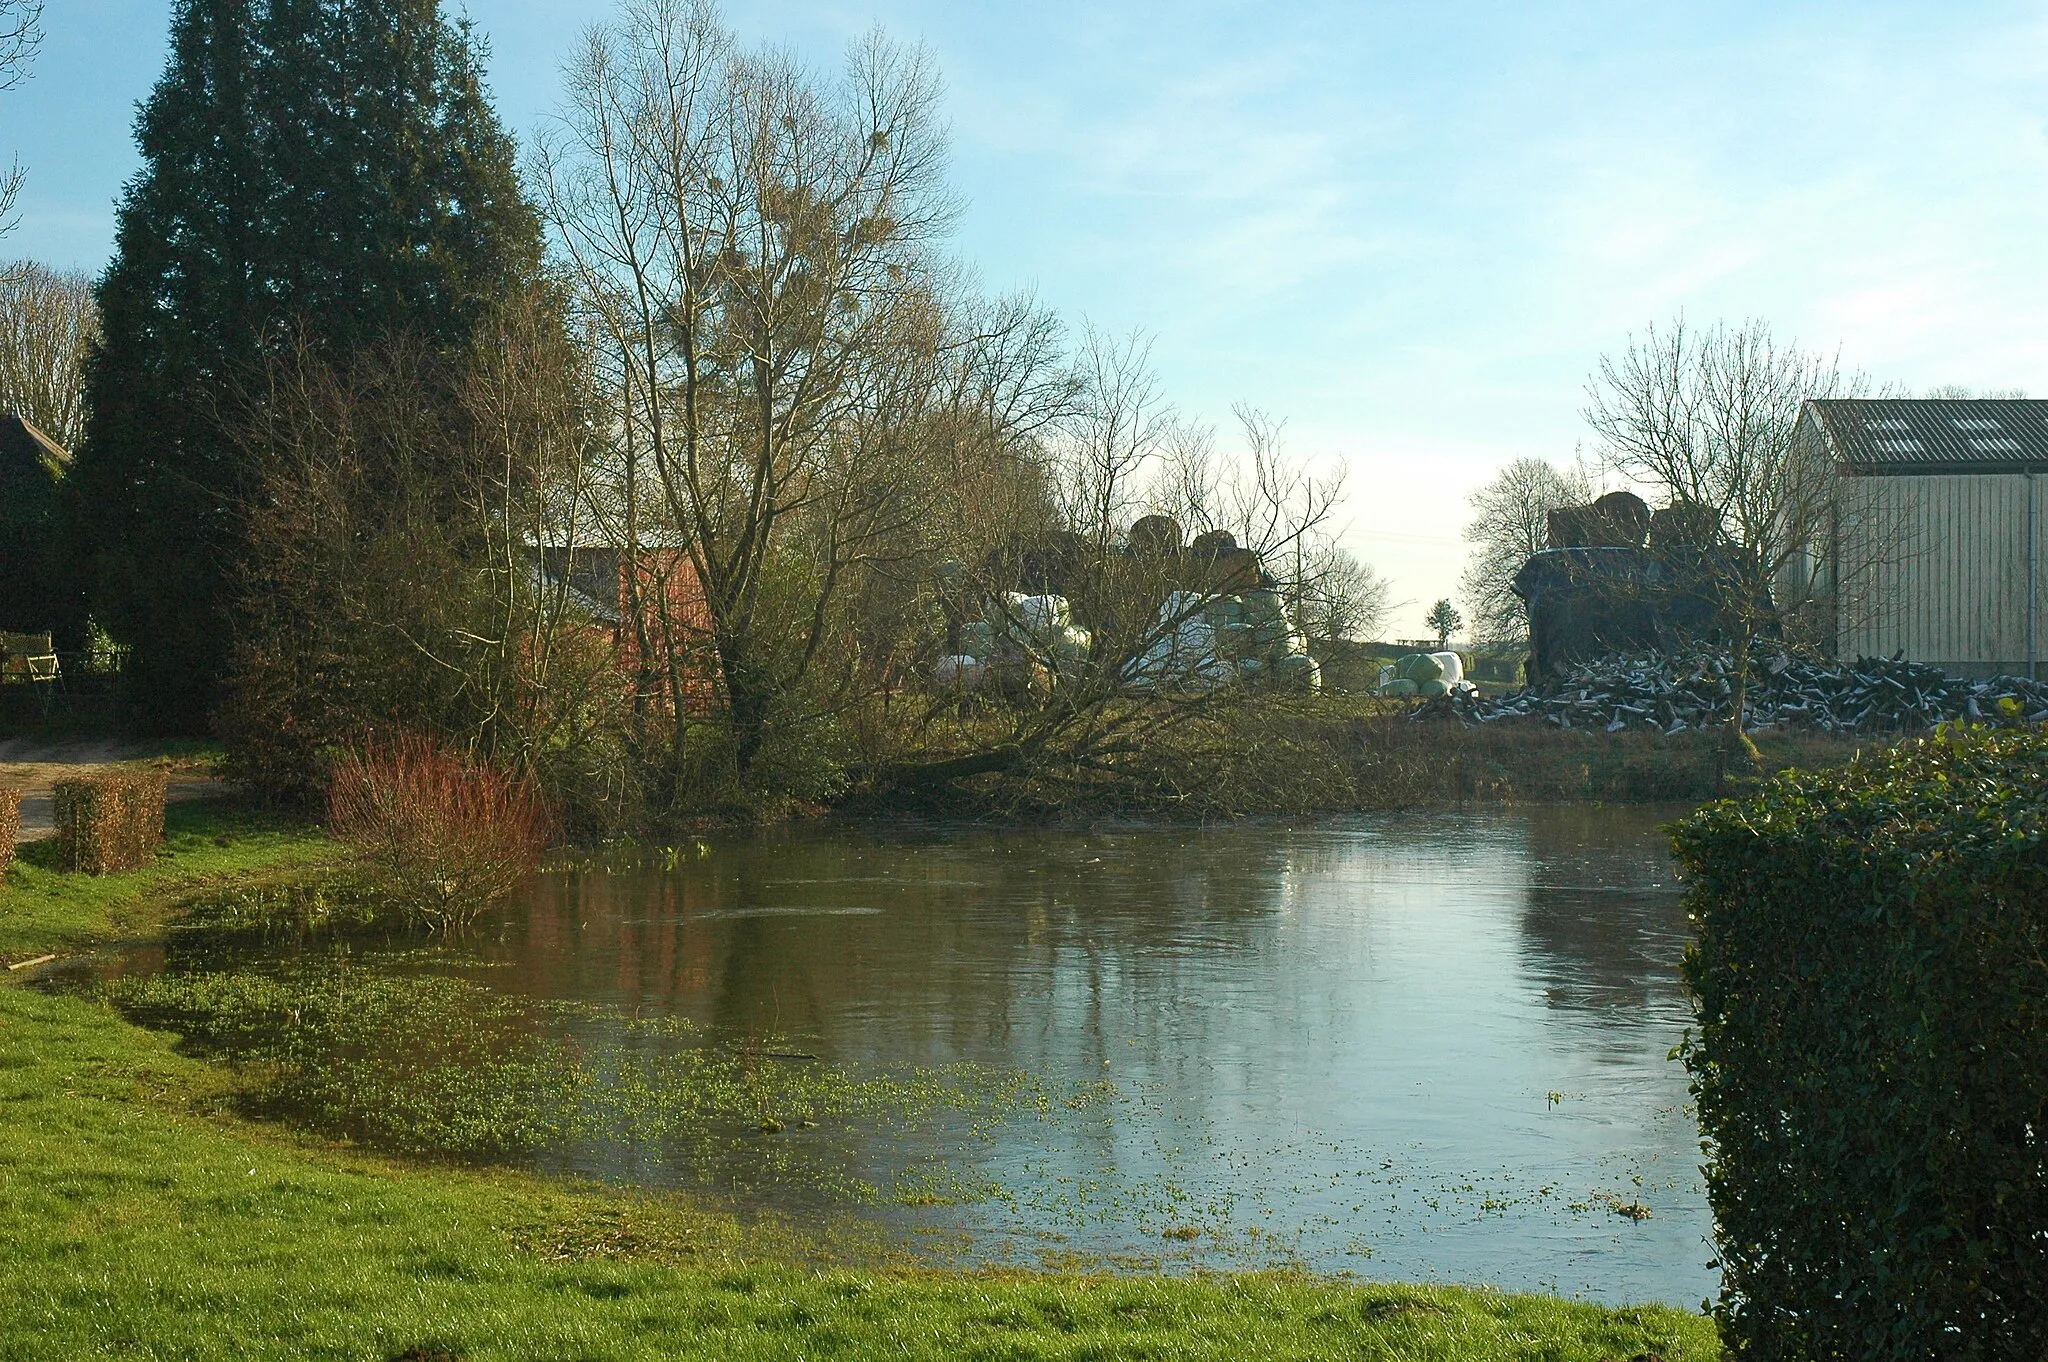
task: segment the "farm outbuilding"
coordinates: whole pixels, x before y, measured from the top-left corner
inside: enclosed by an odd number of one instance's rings
[[[1963,675],[2042,675],[2041,650],[2048,645],[2048,593],[2041,576],[2043,520],[2048,508],[2048,400],[1940,399],[1816,399],[1804,403],[1794,439],[1811,455],[1828,460],[1839,475],[1834,545],[1812,559],[1832,612],[1828,628],[1840,657],[1903,655]]]

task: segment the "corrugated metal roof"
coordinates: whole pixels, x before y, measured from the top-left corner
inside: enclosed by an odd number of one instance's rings
[[[1811,399],[1802,408],[1801,425],[1817,431],[1834,457],[1856,473],[1900,474],[2015,473],[2032,466],[2048,472],[2048,400],[2006,399]]]

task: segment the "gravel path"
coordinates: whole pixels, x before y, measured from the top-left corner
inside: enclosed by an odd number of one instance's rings
[[[101,739],[53,743],[19,739],[0,740],[0,787],[13,787],[23,792],[18,843],[54,836],[52,788],[57,781],[118,765],[159,760],[161,748],[148,742]],[[209,774],[206,761],[191,758],[173,759],[168,799],[177,801],[222,794],[226,788]]]

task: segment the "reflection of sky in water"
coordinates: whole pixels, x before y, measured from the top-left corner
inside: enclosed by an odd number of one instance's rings
[[[553,876],[483,949],[493,987],[674,1013],[730,1034],[774,1033],[860,1069],[968,1062],[1019,1067],[1054,1079],[1115,1084],[1110,1103],[1012,1119],[988,1142],[937,1123],[921,1135],[818,1134],[879,1181],[944,1149],[1010,1196],[960,1207],[884,1210],[893,1222],[969,1231],[976,1253],[1031,1261],[1046,1248],[1230,1265],[1284,1259],[1381,1278],[1433,1277],[1692,1304],[1712,1290],[1697,1142],[1679,1066],[1665,1060],[1688,1015],[1674,973],[1686,930],[1651,816],[1636,810],[1543,810],[1376,818],[1335,826],[1115,832],[787,832],[723,845],[670,873]],[[574,1150],[573,1165],[614,1176],[661,1180],[659,1150]],[[1635,1224],[1612,1207],[1639,1200],[1653,1215]]]

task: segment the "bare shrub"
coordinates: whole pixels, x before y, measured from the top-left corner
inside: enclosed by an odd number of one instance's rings
[[[552,820],[534,778],[471,757],[424,735],[405,735],[346,754],[333,769],[329,795],[329,829],[351,848],[370,882],[413,924],[440,931],[464,927],[504,898],[534,869],[552,836]]]
[[[98,874],[137,870],[151,863],[163,835],[168,776],[162,769],[117,769],[103,774],[57,782],[52,789],[60,868],[71,871]]]

